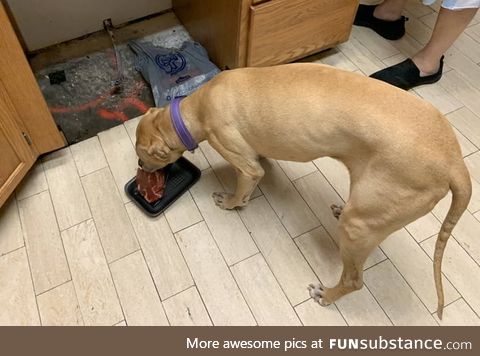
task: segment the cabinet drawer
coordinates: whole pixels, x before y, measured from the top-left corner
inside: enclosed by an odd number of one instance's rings
[[[349,36],[354,17],[358,4],[358,0],[272,0],[250,8],[250,27],[247,60],[247,66],[261,66],[278,64],[288,62],[336,45],[347,40]]]

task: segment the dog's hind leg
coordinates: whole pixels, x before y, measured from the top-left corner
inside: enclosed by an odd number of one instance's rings
[[[363,285],[363,268],[366,260],[370,254],[386,236],[381,233],[373,230],[361,221],[350,219],[347,204],[346,211],[340,216],[339,237],[339,241],[340,253],[343,264],[343,270],[339,281],[336,286],[332,288],[328,288],[320,284],[311,284],[309,287],[311,297],[320,304],[325,306],[331,304],[341,297],[349,293],[360,289]]]
[[[365,261],[374,249],[386,238],[392,233],[429,212],[434,206],[446,193],[446,188],[433,189],[429,187],[422,189],[415,189],[397,182],[393,185],[381,184],[372,184],[373,179],[370,175],[366,180],[359,182],[353,187],[351,196],[340,215],[338,231],[339,237],[339,247],[343,265],[343,272],[337,285],[332,288],[327,288],[322,285],[310,285],[309,288],[311,296],[322,305],[327,305],[336,301],[341,297],[362,287],[363,283],[363,270]]]

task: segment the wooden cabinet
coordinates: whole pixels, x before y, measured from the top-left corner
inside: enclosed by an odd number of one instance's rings
[[[232,68],[248,66],[265,66],[286,63],[332,47],[348,39],[359,0],[269,0],[265,1],[251,0],[173,0],[172,5],[177,16],[195,40],[199,41],[207,50],[212,60],[221,68]]]
[[[34,163],[39,155],[63,147],[65,143],[63,136],[59,131],[50,113],[13,29],[3,6],[0,1],[0,136],[0,208]]]

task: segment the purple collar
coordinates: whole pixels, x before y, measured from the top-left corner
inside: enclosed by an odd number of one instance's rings
[[[185,97],[176,97],[171,101],[170,108],[170,114],[173,126],[179,138],[186,148],[192,153],[197,147],[198,149],[198,145],[188,130],[181,116],[180,109],[180,102]]]

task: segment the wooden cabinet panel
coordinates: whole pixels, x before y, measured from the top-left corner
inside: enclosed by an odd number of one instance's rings
[[[34,149],[40,154],[52,151],[66,145],[63,137],[58,130],[36,81],[22,48],[18,40],[1,1],[0,4],[0,79],[3,83],[13,105],[17,110],[17,115],[16,120],[22,122],[32,140]]]
[[[244,0],[172,0],[172,4],[176,15],[186,27],[195,40],[202,44],[207,50],[212,61],[218,66],[223,69],[226,67],[233,68],[239,66],[238,61],[240,48],[239,47],[239,16]]]
[[[358,6],[359,0],[172,0],[174,12],[194,39],[202,44],[207,50],[212,61],[222,69],[250,66],[274,65],[293,61],[348,40],[355,13]]]
[[[33,164],[39,155],[65,146],[64,138],[57,128],[39,88],[10,22],[2,2],[0,2],[0,149],[0,208]]]
[[[0,207],[5,201],[17,185],[34,163],[36,156],[32,151],[23,134],[15,122],[15,110],[6,92],[5,88],[0,79]]]
[[[348,39],[358,2],[350,0],[271,0],[271,1],[251,7],[251,14],[247,66],[253,66],[274,65],[294,60],[319,51],[319,50],[329,48]]]

